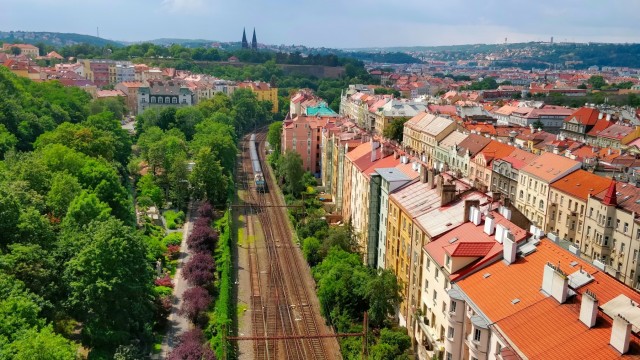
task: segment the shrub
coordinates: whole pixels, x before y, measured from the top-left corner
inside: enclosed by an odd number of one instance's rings
[[[204,202],[198,209],[198,214],[200,218],[204,218],[213,219],[214,214],[212,205],[208,202]]]
[[[204,343],[204,337],[201,330],[196,328],[188,331],[180,337],[179,345],[168,355],[167,360],[215,360],[215,356],[208,343]]]
[[[181,315],[185,316],[195,324],[201,316],[208,308],[211,302],[211,298],[207,290],[201,287],[194,287],[186,290],[183,294],[182,304],[179,311]]]
[[[214,230],[209,227],[195,226],[192,232],[187,240],[188,248],[195,252],[210,252],[214,248],[216,243],[218,239],[218,234]]]
[[[181,232],[173,232],[164,237],[162,241],[165,246],[178,245],[180,245],[182,241],[183,233]]]
[[[172,260],[176,260],[179,256],[180,252],[180,245],[171,245],[167,247],[166,255],[168,259]]]
[[[196,286],[207,286],[213,282],[214,278],[215,265],[212,256],[206,253],[197,253],[193,254],[183,269],[182,274],[183,278],[190,284]]]
[[[157,286],[162,287],[173,288],[174,285],[173,284],[171,279],[169,275],[168,275],[163,276],[163,277],[155,279],[154,284]]]
[[[169,210],[164,213],[164,216],[166,221],[166,225],[168,229],[176,229],[176,228],[184,223],[185,217],[184,212],[181,211],[177,212],[170,210]]]

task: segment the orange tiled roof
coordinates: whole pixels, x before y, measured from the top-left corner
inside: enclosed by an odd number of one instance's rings
[[[588,198],[589,194],[595,195],[606,189],[611,182],[611,179],[607,178],[582,170],[578,170],[552,183],[550,186],[555,189],[586,201]]]
[[[575,161],[565,157],[551,153],[544,153],[524,167],[521,170],[546,181],[553,181],[564,172],[579,165],[579,163]]]
[[[463,242],[443,247],[445,248],[443,249],[453,257],[482,257],[488,254],[489,252],[494,246],[495,240],[494,242],[478,243]]]
[[[582,269],[590,274],[595,280],[575,290],[579,298],[587,289],[596,294],[600,304],[604,304],[622,293],[636,302],[640,302],[640,294],[553,243],[545,238],[538,245],[535,252],[509,265],[502,261],[498,261],[456,283],[461,289],[498,330],[521,352],[529,359],[560,360],[636,358],[640,353],[640,339],[632,334],[631,347],[628,355],[622,356],[608,344],[611,331],[611,320],[600,311],[597,326],[591,329],[579,321],[580,301],[571,299],[566,303],[561,305],[553,297],[547,297],[541,290],[543,270],[547,262],[558,264],[564,272],[570,274]],[[513,303],[513,299],[519,299],[518,303]]]

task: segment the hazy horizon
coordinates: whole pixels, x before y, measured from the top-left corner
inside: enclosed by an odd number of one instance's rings
[[[356,0],[344,3],[336,0],[326,0],[321,6],[308,0],[263,2],[256,0],[247,0],[242,2],[211,0],[139,0],[134,3],[118,0],[107,2],[92,0],[85,1],[73,0],[5,0],[4,10],[0,15],[3,31],[41,31],[95,35],[98,26],[101,38],[117,41],[136,42],[163,38],[184,39],[201,39],[227,42],[240,41],[245,26],[249,39],[255,26],[259,43],[276,45],[280,44],[335,48],[369,48],[504,43],[506,37],[508,43],[536,41],[549,41],[552,36],[556,42],[587,42],[632,43],[640,42],[640,2],[632,0],[617,0],[606,2],[572,0],[558,1],[490,0],[480,3],[458,0],[452,0],[445,3],[426,3],[418,0],[408,0],[394,5],[380,0]]]

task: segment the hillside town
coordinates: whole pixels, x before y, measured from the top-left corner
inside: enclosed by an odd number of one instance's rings
[[[369,72],[380,84],[352,84],[341,92],[339,108],[333,108],[312,89],[300,89],[289,96],[289,108],[281,129],[281,153],[299,153],[303,169],[316,177],[326,220],[333,226],[349,226],[354,232],[361,262],[373,269],[390,270],[400,280],[402,300],[394,317],[399,326],[405,327],[419,359],[552,359],[571,353],[573,358],[616,359],[627,353],[636,358],[640,352],[640,259],[640,107],[611,101],[640,95],[640,69],[606,67],[583,70],[524,71],[514,68],[482,70],[460,61],[437,61],[389,68],[388,64],[368,64]],[[248,79],[240,82],[187,71],[105,59],[65,59],[57,53],[40,54],[34,45],[5,43],[0,63],[16,75],[38,82],[57,81],[65,86],[81,88],[95,99],[116,98],[123,100],[130,119],[153,107],[187,107],[212,98],[219,92],[229,96],[238,89],[249,89],[261,101],[271,101],[273,114],[280,113],[277,84]],[[603,97],[601,103],[559,104],[552,101],[589,95]],[[491,89],[473,89],[474,84],[491,78],[497,86]]]

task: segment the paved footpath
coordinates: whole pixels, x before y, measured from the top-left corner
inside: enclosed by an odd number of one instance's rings
[[[179,310],[181,305],[183,293],[189,286],[186,280],[182,279],[181,271],[183,266],[188,260],[191,255],[187,245],[187,239],[193,227],[193,223],[198,212],[193,207],[193,203],[190,202],[186,216],[186,221],[183,227],[183,236],[180,248],[180,253],[176,272],[173,280],[174,284],[172,309],[168,319],[168,330],[162,344],[160,359],[165,359],[178,343],[180,335],[190,329],[191,325],[188,319],[179,314]]]

